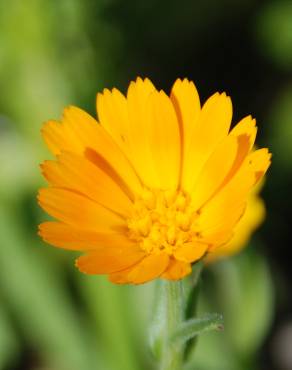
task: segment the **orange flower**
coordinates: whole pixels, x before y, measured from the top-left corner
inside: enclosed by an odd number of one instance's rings
[[[42,131],[47,145],[56,157],[55,161],[45,161],[42,165],[43,173],[51,186],[39,191],[39,202],[42,208],[57,220],[40,224],[40,234],[45,241],[57,247],[85,252],[75,263],[80,271],[90,274],[107,274],[113,283],[143,283],[158,277],[173,280],[182,278],[191,272],[191,264],[223,245],[231,238],[233,231],[244,212],[250,191],[265,173],[270,164],[270,155],[267,149],[252,151],[256,133],[255,120],[248,116],[243,119],[231,130],[232,106],[230,98],[224,93],[212,95],[201,107],[199,97],[194,84],[186,79],[176,81],[169,97],[162,91],[157,91],[149,79],[139,79],[130,83],[126,97],[116,89],[106,90],[97,96],[97,107],[99,123],[85,112],[75,107],[65,109],[61,122],[50,121],[45,124]]]

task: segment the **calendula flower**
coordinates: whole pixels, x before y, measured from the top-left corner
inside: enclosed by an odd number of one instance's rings
[[[215,249],[212,253],[208,253],[206,257],[206,262],[213,262],[219,259],[228,257],[236,254],[240,252],[247,245],[252,234],[262,223],[264,219],[265,215],[265,207],[263,201],[258,194],[261,188],[261,183],[252,190],[252,191],[247,202],[246,210],[238,223],[234,229],[234,234],[230,241],[222,246]]]
[[[118,89],[106,90],[97,96],[98,121],[79,108],[71,107],[65,109],[61,122],[50,121],[45,124],[42,131],[45,141],[57,160],[43,162],[42,170],[50,186],[39,191],[39,202],[43,209],[57,220],[40,224],[40,234],[45,241],[57,247],[85,252],[75,263],[80,271],[90,274],[107,274],[113,283],[143,283],[158,277],[173,280],[181,279],[191,272],[191,265],[229,241],[238,222],[243,215],[250,192],[266,171],[270,163],[270,155],[267,149],[252,150],[256,134],[255,120],[248,115],[231,130],[232,108],[231,99],[224,94],[215,93],[201,106],[198,94],[193,82],[178,79],[173,86],[170,96],[156,89],[149,79],[139,79],[130,83],[126,98]]]

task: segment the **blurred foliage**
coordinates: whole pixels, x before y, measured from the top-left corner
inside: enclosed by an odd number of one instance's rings
[[[84,276],[73,269],[74,257],[44,245],[36,235],[37,224],[45,217],[37,207],[35,197],[37,188],[43,184],[37,165],[48,156],[40,137],[39,130],[44,120],[59,117],[63,107],[69,104],[78,105],[94,113],[95,93],[105,87],[117,86],[124,89],[130,78],[146,74],[161,88],[168,88],[175,78],[186,76],[195,80],[204,98],[215,90],[225,89],[234,97],[235,117],[252,112],[259,120],[260,144],[270,146],[274,155],[274,162],[264,190],[268,211],[267,221],[251,247],[239,256],[212,266],[203,274],[199,311],[210,310],[224,313],[226,332],[205,335],[199,340],[190,356],[189,369],[207,370],[257,370],[261,368],[258,353],[262,353],[262,368],[266,369],[265,362],[272,363],[269,353],[262,351],[267,336],[272,337],[277,328],[273,322],[275,303],[277,321],[292,309],[289,293],[290,262],[285,258],[291,237],[289,222],[291,204],[292,66],[292,7],[290,1],[223,0],[191,1],[150,1],[144,2],[113,0],[87,1],[73,0],[48,1],[44,0],[0,0],[0,161],[0,370],[35,369],[78,370],[94,369],[127,370],[150,369],[153,365],[151,355],[147,350],[148,326],[154,299],[154,283],[138,287],[116,287],[99,277]],[[277,279],[272,279],[270,268],[276,273]]]
[[[274,62],[278,64],[282,67],[289,70],[291,69],[292,61],[292,18],[292,5],[291,1],[274,1],[266,5],[260,14],[257,26],[258,40],[259,38],[259,45],[263,53]],[[274,36],[278,34],[278,38]]]
[[[212,333],[199,339],[197,347],[193,352],[194,359],[192,363],[195,369],[210,370],[235,370],[256,369],[257,354],[267,334],[273,318],[274,304],[274,292],[271,275],[265,259],[250,249],[244,253],[229,260],[218,262],[203,278],[205,282],[203,295],[200,300],[199,312],[216,310],[223,313],[224,319],[224,340],[222,340],[222,333]],[[212,352],[212,356],[207,355]]]

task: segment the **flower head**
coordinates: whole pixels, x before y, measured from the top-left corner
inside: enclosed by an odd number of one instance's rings
[[[192,81],[178,79],[172,87],[170,97],[155,88],[149,79],[139,79],[130,83],[126,98],[118,89],[106,90],[97,96],[98,122],[84,111],[75,107],[66,108],[61,121],[48,121],[41,130],[48,146],[57,159],[53,161],[45,161],[42,165],[42,170],[50,186],[39,191],[39,202],[43,209],[57,220],[40,224],[40,234],[45,241],[57,247],[85,252],[75,263],[81,271],[90,274],[108,274],[111,281],[117,283],[143,283],[158,277],[173,280],[179,279],[190,273],[192,264],[229,241],[238,222],[245,210],[249,194],[269,167],[270,155],[267,149],[252,150],[256,134],[255,120],[248,115],[231,130],[232,108],[231,100],[225,93],[213,95],[201,106],[197,91]]]

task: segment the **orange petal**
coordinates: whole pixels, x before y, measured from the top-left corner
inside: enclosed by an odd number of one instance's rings
[[[108,276],[110,282],[117,284],[125,284],[129,283],[128,275],[129,273],[133,268],[133,266],[124,270],[118,271],[110,274],[109,277]]]
[[[136,284],[140,284],[154,279],[160,276],[164,272],[168,265],[169,261],[169,256],[164,253],[153,255],[149,255],[146,257],[129,272],[128,277],[129,282]]]
[[[112,91],[104,89],[102,95],[101,93],[97,94],[96,104],[99,121],[100,123],[111,136],[121,149],[126,153],[128,153],[129,145],[129,139],[128,135],[129,129],[129,122],[127,102],[126,98],[119,90],[114,88]]]
[[[217,248],[213,248],[210,254],[207,255],[207,262],[212,262],[220,257],[224,257],[232,255],[238,253],[246,246],[251,235],[254,231],[262,222],[265,214],[265,210],[264,203],[260,197],[254,195],[249,198],[247,205],[246,211],[234,229],[233,237],[229,239],[229,241],[221,246]]]
[[[196,209],[200,208],[216,191],[224,181],[233,166],[234,161],[235,162],[239,148],[238,143],[236,138],[231,136],[227,136],[215,150],[209,158],[203,168],[197,180],[192,191],[192,203]]]
[[[253,187],[262,176],[263,176],[270,164],[270,155],[266,149],[260,149],[248,155],[240,169],[229,182],[226,186],[225,186],[202,208],[200,216],[198,220],[202,233],[214,233],[233,228],[243,214],[246,204],[248,196]]]
[[[271,152],[270,154],[267,148],[263,148],[253,152],[248,156],[246,165],[247,165],[249,171],[253,173],[255,177],[255,181],[254,185],[258,183],[262,178],[265,173],[269,167],[271,163]]]
[[[198,124],[198,120],[200,113],[201,108],[199,96],[196,88],[193,82],[186,79],[183,80],[177,79],[172,88],[170,97],[175,109],[180,129],[181,145],[181,163],[182,165],[186,154],[186,149],[189,145],[191,134],[194,128],[194,126]]]
[[[145,255],[143,251],[137,246],[133,245],[132,247],[126,248],[121,247],[113,248],[104,248],[97,251],[93,251],[88,254],[84,256],[79,257],[76,261],[76,265],[80,271],[89,274],[107,274],[122,270],[134,265],[138,263]]]
[[[125,226],[125,222],[121,217],[105,208],[99,204],[75,192],[58,188],[49,188],[47,189],[40,189],[38,198],[39,203],[43,209],[53,217],[78,228],[100,232],[108,232],[120,229]]]
[[[183,145],[188,145],[193,127],[197,123],[201,109],[199,96],[196,88],[193,82],[186,79],[183,80],[177,79],[172,88],[171,93],[171,100],[175,108],[179,123],[180,123],[182,134],[182,139]]]
[[[201,211],[198,220],[198,228],[203,237],[206,235],[221,233],[222,231],[227,232],[228,229],[231,230],[239,220],[245,211],[246,201],[250,187],[252,186],[252,178],[249,177],[242,183],[238,185],[237,189],[232,189],[231,187],[227,186],[221,191],[204,206]]]
[[[130,216],[132,209],[132,203],[117,182],[105,171],[101,169],[82,156],[67,152],[59,155],[57,162],[53,161],[46,161],[42,166],[44,175],[53,186],[61,187],[71,189],[81,193],[108,208],[124,216]]]
[[[221,223],[217,231],[216,227],[215,230],[210,229],[203,232],[201,236],[203,241],[207,244],[209,245],[208,250],[208,252],[216,247],[218,247],[218,245],[222,245],[230,241],[230,240],[233,236],[234,232],[232,228],[230,226],[230,222],[229,220],[226,226],[225,230],[224,227]]]
[[[98,124],[96,120],[84,111],[74,106],[71,106],[64,109],[62,120],[62,124],[56,121],[49,121],[45,123],[42,129],[42,133],[45,141],[53,154],[57,155],[61,153],[61,151],[70,151],[81,154],[86,146],[95,146],[95,139],[98,134]]]
[[[227,177],[226,177],[222,186],[226,184],[235,174],[243,163],[246,157],[252,149],[255,141],[257,131],[257,127],[255,126],[256,122],[251,116],[247,116],[240,121],[232,130],[229,135],[235,137],[238,142],[238,149],[237,156],[229,173]]]
[[[64,110],[64,116],[62,122],[50,121],[45,124],[42,129],[43,136],[49,148],[55,155],[59,155],[61,152],[66,151],[82,155],[90,148],[96,151],[101,158],[108,163],[111,168],[122,178],[132,192],[137,193],[141,192],[141,184],[131,164],[123,152],[105,130],[95,119],[79,108],[74,107],[70,107]]]
[[[194,262],[198,260],[205,254],[208,247],[206,244],[199,243],[195,242],[190,242],[184,244],[179,248],[175,251],[174,255],[177,260],[185,262]]]
[[[184,190],[191,191],[206,161],[224,137],[226,137],[230,127],[232,115],[232,106],[230,98],[226,96],[226,93],[220,94],[216,93],[207,100],[203,106],[197,124],[193,126],[193,128],[188,146],[186,148],[186,154],[183,162],[182,181],[182,186]]]
[[[185,263],[187,262],[180,261],[173,259],[171,259],[168,266],[166,270],[161,276],[163,278],[169,280],[178,280],[183,278],[189,274],[190,274],[192,270],[191,265],[190,263]]]
[[[152,93],[149,99],[148,112],[148,121],[150,132],[150,142],[153,161],[159,181],[159,187],[163,189],[176,189],[178,185],[180,172],[181,158],[181,143],[179,125],[175,111],[170,99],[163,91]]]
[[[85,251],[103,248],[113,248],[117,246],[126,247],[133,244],[123,233],[99,233],[88,230],[82,230],[72,226],[59,222],[46,222],[39,225],[39,235],[48,243],[60,248],[71,250],[83,250]]]
[[[237,124],[234,127],[231,131],[230,134],[237,137],[244,135],[247,135],[249,138],[249,148],[250,150],[253,146],[255,141],[257,130],[256,124],[256,120],[252,118],[252,116],[248,115],[250,116],[245,117]]]
[[[147,117],[147,110],[149,98],[152,93],[156,91],[155,87],[149,79],[142,80],[140,77],[134,82],[130,83],[127,93],[127,100],[129,120],[129,148],[131,155],[131,159],[137,172],[145,185],[151,187],[155,187],[159,186],[159,182],[151,154],[151,146],[149,124]]]

